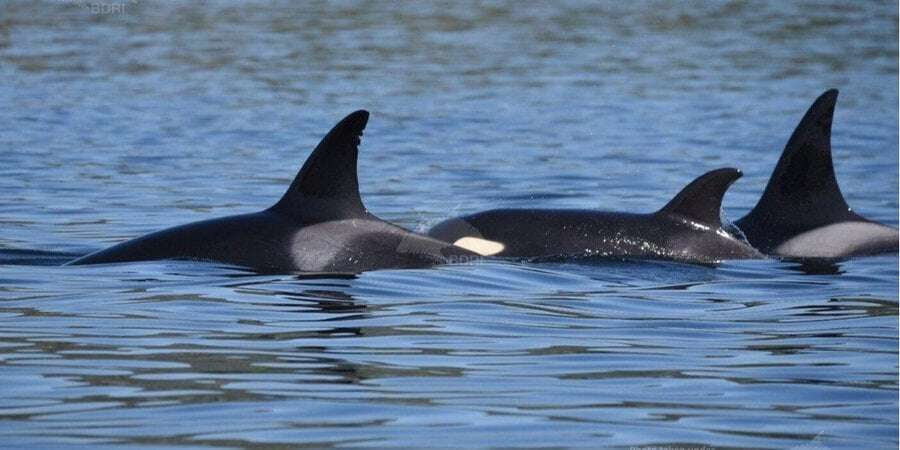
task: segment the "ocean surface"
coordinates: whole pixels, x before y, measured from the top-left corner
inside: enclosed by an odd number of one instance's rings
[[[898,447],[898,258],[895,254],[821,265],[772,260],[726,262],[714,267],[657,262],[607,261],[543,263],[484,262],[417,270],[384,270],[349,276],[260,275],[221,265],[170,261],[88,267],[58,267],[71,258],[144,233],[190,221],[263,209],[278,199],[319,138],[345,114],[362,107],[372,112],[358,161],[362,195],[370,212],[417,231],[452,216],[497,207],[569,207],[648,212],[660,207],[693,178],[716,167],[738,167],[745,173],[724,199],[728,218],[738,219],[755,204],[795,124],[814,99],[827,88],[840,88],[833,138],[836,173],[849,204],[867,218],[898,226],[898,14],[896,2],[393,2],[154,2],[142,0],[12,1],[0,5],[0,448],[239,448],[358,447],[541,448],[892,449]]]

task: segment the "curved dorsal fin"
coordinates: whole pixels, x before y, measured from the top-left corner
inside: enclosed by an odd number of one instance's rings
[[[369,116],[368,111],[360,110],[348,115],[332,128],[310,155],[283,196],[271,209],[303,221],[317,221],[365,216],[366,211],[360,198],[357,171],[358,147]]]
[[[722,228],[721,213],[722,201],[726,191],[734,181],[742,176],[741,170],[732,168],[723,168],[708,172],[694,180],[684,188],[667,204],[656,214],[664,214],[679,215],[705,225]]]
[[[791,236],[824,225],[846,220],[865,220],[851,211],[839,188],[834,171],[831,153],[831,130],[838,90],[830,89],[818,97],[805,114],[789,139],[764,192],[756,206],[744,217],[736,221],[753,245],[765,249],[777,243],[777,235]]]

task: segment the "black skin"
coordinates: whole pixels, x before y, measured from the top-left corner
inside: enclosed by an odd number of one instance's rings
[[[843,196],[837,182],[831,155],[831,132],[838,91],[831,89],[822,94],[810,107],[790,137],[762,196],[756,206],[745,216],[735,222],[752,245],[764,253],[782,256],[803,257],[804,249],[794,249],[801,254],[782,255],[777,251],[778,246],[804,233],[843,222],[862,222],[876,224],[870,230],[883,230],[871,236],[852,236],[860,244],[840,257],[845,257],[898,252],[898,242],[896,230],[873,222],[852,211]],[[816,249],[808,248],[809,253],[815,253]],[[836,235],[835,239],[846,238]]]
[[[368,119],[368,112],[358,111],[349,115],[335,126],[315,149],[281,200],[272,207],[260,212],[214,219],[186,224],[139,237],[71,261],[72,265],[175,259],[211,261],[241,266],[267,272],[357,272],[391,268],[418,268],[454,262],[463,262],[479,257],[469,251],[429,237],[416,234],[382,220],[367,212],[359,196],[356,166],[360,137]]]
[[[761,258],[762,255],[738,237],[725,230],[719,219],[722,196],[729,185],[741,175],[736,169],[721,169],[707,173],[690,184],[663,209],[652,214],[639,214],[586,210],[519,209],[499,209],[486,211],[446,221],[432,228],[428,234],[443,241],[454,242],[464,237],[473,237],[503,243],[504,249],[493,256],[515,258],[546,259],[593,257],[657,259],[703,263],[712,263],[727,259]]]
[[[466,235],[503,243],[506,248],[494,256],[503,257],[537,259],[573,258],[590,256],[617,258],[657,259],[691,262],[710,263],[730,259],[760,258],[760,254],[736,237],[717,235],[716,230],[704,229],[688,220],[662,214],[636,214],[582,210],[514,209],[498,209],[478,213],[442,223],[430,230],[428,235],[451,243]]]
[[[304,226],[275,211],[267,210],[261,212],[220,218],[186,224],[139,237],[77,259],[69,264],[91,264],[171,259],[183,259],[218,262],[251,268],[266,272],[329,272],[352,273],[388,268],[419,268],[448,263],[469,261],[475,255],[465,250],[434,239],[418,235],[374,217],[322,222]]]

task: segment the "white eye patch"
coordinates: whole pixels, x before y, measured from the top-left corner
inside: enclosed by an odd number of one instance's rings
[[[479,238],[473,237],[462,237],[452,244],[483,256],[489,256],[494,255],[503,251],[506,246],[502,243]]]

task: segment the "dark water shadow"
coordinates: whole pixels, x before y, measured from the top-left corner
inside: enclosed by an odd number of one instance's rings
[[[6,249],[0,249],[0,265],[46,266],[59,266],[76,258],[83,256],[85,253],[66,252],[31,249],[4,248]]]
[[[845,273],[841,266],[848,259],[826,258],[786,258],[782,260],[788,264],[785,268],[789,270],[801,273],[805,275],[841,275]]]

